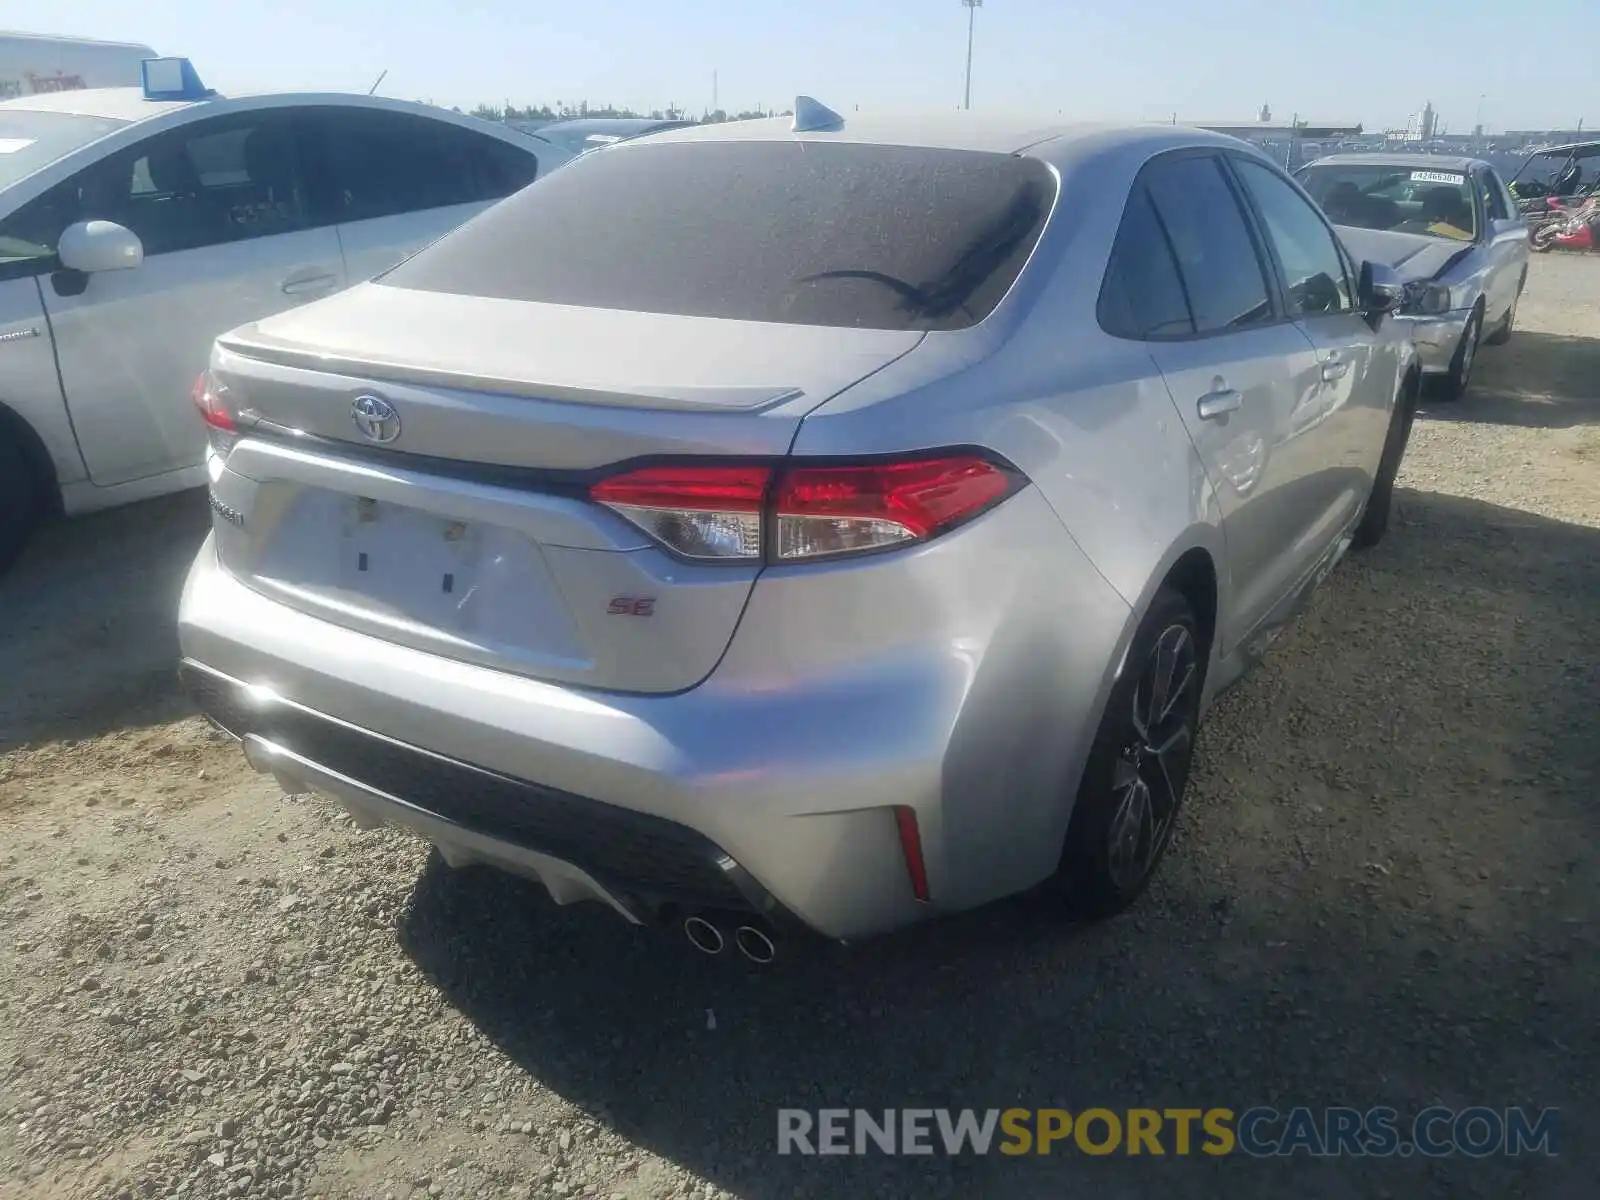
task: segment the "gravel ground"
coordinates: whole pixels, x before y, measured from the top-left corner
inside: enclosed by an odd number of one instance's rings
[[[1597,1112],[1600,872],[1595,795],[1600,687],[1590,641],[1600,577],[1600,261],[1537,259],[1514,341],[1484,353],[1472,397],[1418,421],[1391,538],[1336,573],[1308,613],[1208,722],[1180,840],[1139,910],[1101,927],[1069,928],[1032,902],[1008,904],[855,949],[813,949],[765,971],[706,960],[589,907],[558,911],[529,886],[482,871],[455,873],[403,835],[357,831],[321,801],[281,798],[187,712],[171,686],[175,597],[207,512],[188,495],[52,529],[0,588],[0,1196],[565,1196],[569,1197],[1060,1196],[1325,1197],[1592,1197],[1600,1193]],[[1390,1105],[1408,1115],[1429,1104],[1560,1107],[1565,1133],[1559,1158],[1266,1160],[1125,1158],[799,1159],[774,1155],[778,1107]]]

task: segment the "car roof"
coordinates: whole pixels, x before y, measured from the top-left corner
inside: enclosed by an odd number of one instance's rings
[[[1034,116],[977,115],[965,111],[953,113],[850,115],[834,129],[795,133],[791,116],[694,125],[651,134],[649,146],[705,141],[769,141],[810,140],[1014,154],[1051,144],[1063,147],[1095,139],[1150,143],[1153,150],[1165,144],[1207,144],[1248,148],[1245,142],[1210,131],[1166,124],[1126,124],[1052,121]]]
[[[1387,152],[1365,152],[1324,156],[1306,166],[1330,165],[1359,165],[1421,169],[1432,169],[1462,172],[1489,165],[1481,159],[1463,156],[1434,155],[1425,153]]]

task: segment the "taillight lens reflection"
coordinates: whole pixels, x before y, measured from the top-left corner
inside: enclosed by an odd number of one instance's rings
[[[225,389],[208,370],[199,375],[191,390],[191,398],[207,430],[208,444],[212,455],[225,459],[238,438],[238,429],[225,401]]]
[[[976,515],[1006,497],[1013,489],[1011,474],[981,456],[963,456],[836,467],[788,469],[782,476],[775,502],[777,529],[776,556],[781,560],[804,559],[872,550],[926,539],[945,528]]]
[[[627,471],[594,485],[590,497],[617,512],[669,549],[689,559],[755,561],[769,555],[778,562],[837,557],[923,541],[984,512],[1012,494],[1023,482],[1014,471],[978,453],[948,453],[923,457],[819,466],[668,464]]]
[[[770,479],[770,469],[763,467],[684,464],[641,468],[602,481],[591,488],[591,498],[610,508],[677,553],[693,559],[747,560],[762,557],[762,508]]]

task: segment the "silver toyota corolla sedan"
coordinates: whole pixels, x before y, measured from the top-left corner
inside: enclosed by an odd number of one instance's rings
[[[1510,339],[1530,257],[1529,230],[1513,196],[1490,164],[1476,159],[1405,153],[1371,153],[1328,156],[1297,170],[1296,177],[1333,220],[1344,242],[1353,252],[1391,267],[1407,288],[1402,319],[1412,325],[1424,374],[1438,380],[1440,399],[1457,400],[1466,392],[1480,344],[1500,344]]]
[[[1240,141],[1184,128],[1030,127],[947,116],[883,123],[813,117],[682,130],[601,150],[515,195],[375,281],[220,338],[194,398],[211,432],[214,529],[189,574],[179,618],[186,679],[205,711],[288,789],[332,795],[362,820],[411,827],[454,863],[484,862],[540,879],[557,901],[599,900],[633,922],[667,920],[703,948],[768,959],[786,926],[847,940],[1048,884],[1078,913],[1111,914],[1140,894],[1170,841],[1201,717],[1350,547],[1382,536],[1419,377],[1409,333],[1387,316],[1401,291],[1383,269],[1352,261],[1315,205],[1282,171]]]

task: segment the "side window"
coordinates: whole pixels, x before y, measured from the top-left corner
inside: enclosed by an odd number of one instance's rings
[[[139,235],[148,256],[295,231],[304,225],[303,197],[288,121],[280,112],[269,110],[217,118],[161,133],[86,170],[77,179],[77,205],[81,219],[106,219],[121,223]]]
[[[1159,160],[1148,167],[1142,176],[1157,215],[1170,240],[1198,333],[1245,328],[1272,321],[1274,315],[1262,266],[1244,216],[1216,158],[1208,155]]]
[[[1480,175],[1480,181],[1484,195],[1487,214],[1490,220],[1505,220],[1510,218],[1511,212],[1508,207],[1503,187],[1497,175],[1491,170],[1485,170]]]
[[[479,184],[480,199],[499,200],[534,182],[538,172],[538,162],[535,155],[493,138],[469,131],[459,129],[458,135],[466,139],[468,156]]]
[[[1516,197],[1509,186],[1496,174],[1492,171],[1490,175],[1494,178],[1509,212],[1513,218],[1520,216],[1520,211]]]
[[[518,156],[514,147],[446,122],[416,115],[372,109],[321,108],[302,115],[302,127],[319,164],[314,192],[316,217],[320,222],[350,222],[502,198],[531,181],[538,167],[534,155]]]
[[[1143,340],[1193,334],[1194,324],[1166,235],[1143,183],[1134,184],[1113,247],[1099,301],[1099,320],[1103,329],[1114,336]]]
[[[58,266],[56,255],[60,235],[67,226],[77,219],[76,206],[77,188],[72,180],[54,187],[23,205],[0,222],[0,280],[20,278],[55,270]]]
[[[1353,307],[1351,286],[1334,236],[1313,207],[1290,184],[1264,165],[1236,157],[1233,163],[1264,224],[1284,274],[1285,292],[1292,315],[1303,316],[1350,311]]]

